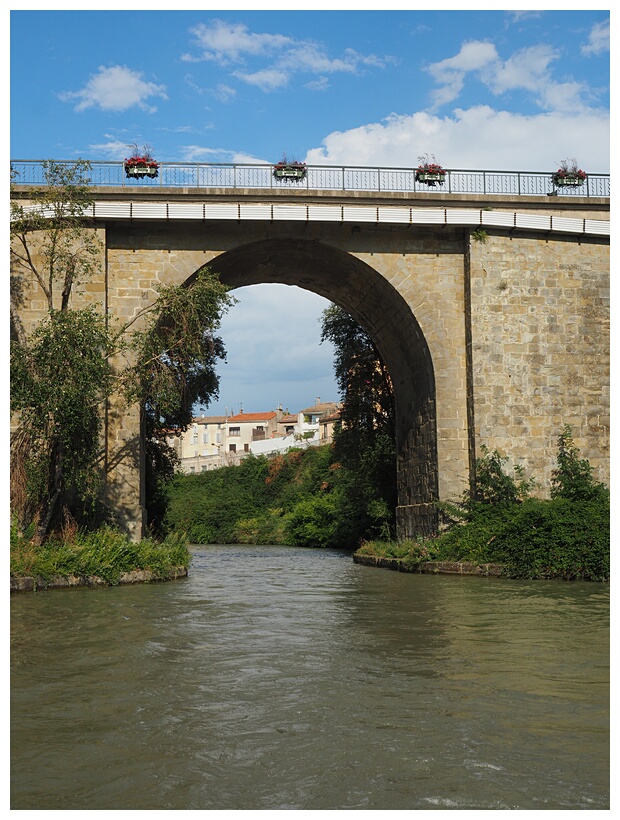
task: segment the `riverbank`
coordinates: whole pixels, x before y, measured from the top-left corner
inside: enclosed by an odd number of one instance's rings
[[[401,572],[435,574],[449,574],[497,577],[504,573],[503,565],[490,563],[478,564],[471,562],[437,561],[422,561],[418,563],[412,563],[403,558],[399,558],[365,554],[357,552],[353,554],[353,563],[381,568],[385,568]]]
[[[91,532],[75,532],[69,537],[51,539],[42,545],[36,547],[12,525],[10,560],[11,592],[78,587],[99,587],[170,580],[186,576],[190,561],[187,537],[183,534],[170,534],[161,542],[149,538],[134,544],[124,533],[107,526]]]
[[[50,589],[61,589],[83,587],[102,587],[116,585],[124,585],[142,583],[162,582],[187,577],[188,573],[188,566],[173,567],[163,575],[150,570],[142,570],[138,569],[123,573],[115,584],[99,576],[93,575],[79,575],[57,576],[47,579],[40,576],[23,576],[19,577],[11,576],[10,581],[10,592],[25,592],[40,591]]]
[[[580,580],[606,582],[610,581],[610,531],[608,490],[603,489],[592,499],[574,501],[566,498],[547,500],[527,498],[520,503],[478,505],[460,521],[433,538],[415,540],[363,542],[353,557],[358,563],[410,572],[448,572],[452,574],[488,574],[488,567],[495,567],[493,574],[510,578]]]

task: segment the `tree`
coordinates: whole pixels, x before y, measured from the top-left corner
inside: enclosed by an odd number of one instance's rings
[[[378,350],[368,333],[348,314],[340,307],[332,305],[323,312],[321,341],[330,340],[335,347],[334,370],[342,402],[341,425],[334,438],[333,461],[345,467],[347,479],[342,484],[349,508],[347,514],[341,517],[342,526],[348,527],[348,533],[339,533],[339,541],[350,542],[381,533],[384,537],[394,531],[395,513],[397,502],[394,398],[391,379]]]
[[[377,348],[372,339],[360,325],[341,308],[331,304],[323,313],[321,341],[329,340],[335,347],[334,370],[343,405],[341,419],[344,427],[354,427],[358,435],[373,438],[383,431],[393,438],[394,434],[394,399],[391,379]]]
[[[579,458],[579,450],[574,443],[570,425],[565,425],[558,439],[557,468],[553,470],[552,475],[551,498],[564,498],[574,501],[592,501],[604,496],[608,491],[604,484],[595,481],[592,475],[592,468],[588,460]]]
[[[101,473],[101,420],[106,400],[115,392],[129,403],[138,402],[143,409],[147,439],[147,458],[152,470],[172,471],[171,451],[165,444],[165,431],[185,429],[191,421],[194,402],[208,403],[217,394],[219,382],[214,367],[225,355],[222,340],[215,336],[222,312],[235,302],[226,289],[206,267],[197,274],[191,287],[161,287],[155,301],[121,327],[104,317],[101,305],[79,305],[77,287],[100,271],[102,245],[87,215],[93,198],[88,184],[89,163],[79,160],[72,164],[44,162],[45,187],[30,192],[31,205],[25,206],[13,200],[11,211],[11,408],[17,423],[11,437],[11,505],[22,527],[34,526],[34,543],[40,543],[68,515],[83,523],[98,523],[103,515],[98,503]],[[47,309],[45,315],[27,334],[19,318],[29,288],[42,292]],[[111,366],[111,359],[123,351],[131,363],[116,372]]]

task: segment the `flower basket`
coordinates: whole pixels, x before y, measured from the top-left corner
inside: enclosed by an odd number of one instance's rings
[[[154,178],[158,176],[158,171],[159,165],[154,162],[138,162],[130,160],[126,160],[124,165],[125,173],[128,178],[141,178],[145,177]]]
[[[578,186],[583,185],[587,178],[587,174],[579,168],[575,159],[564,160],[560,163],[560,167],[552,176],[553,184],[559,187],[568,186]]]
[[[570,175],[566,175],[554,174],[553,179],[554,184],[559,187],[566,186],[579,186],[584,184],[586,176]]]
[[[430,162],[427,154],[417,159],[421,163],[416,170],[415,175],[416,182],[420,182],[430,186],[435,186],[438,182],[441,186],[445,181],[446,171],[438,164],[434,162]]]
[[[145,177],[154,178],[158,176],[159,163],[154,160],[152,156],[150,147],[146,144],[141,151],[136,143],[128,146],[132,151],[132,155],[124,160],[124,169],[127,178],[135,178],[139,179]]]
[[[416,171],[416,181],[434,185],[437,181],[438,183],[443,184],[445,180],[445,172],[434,172]]]
[[[304,180],[307,175],[307,166],[303,163],[285,163],[281,162],[273,166],[273,175],[276,180],[282,182],[299,182]]]

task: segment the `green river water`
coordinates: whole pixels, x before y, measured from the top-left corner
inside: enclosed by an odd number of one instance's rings
[[[603,584],[517,581],[489,578],[413,575],[355,565],[350,556],[336,551],[283,547],[208,546],[195,548],[189,578],[173,582],[129,587],[48,591],[11,595],[11,809],[357,810],[593,810],[609,809],[609,587]]]

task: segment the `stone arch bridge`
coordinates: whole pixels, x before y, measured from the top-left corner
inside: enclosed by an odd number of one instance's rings
[[[609,481],[609,203],[608,197],[472,195],[430,191],[422,193],[253,189],[101,186],[95,189],[94,224],[104,243],[101,274],[86,285],[78,297],[85,303],[98,302],[108,314],[128,320],[154,296],[157,283],[188,283],[207,262],[231,288],[260,283],[281,283],[309,289],[343,307],[371,334],[392,376],[395,391],[398,459],[398,533],[401,538],[436,530],[436,502],[460,498],[469,487],[481,446],[499,450],[538,481],[540,495],[547,495],[562,425],[570,424],[582,455],[590,460],[597,480]],[[121,524],[137,539],[143,534],[143,447],[138,410],[110,406],[106,414],[106,499]],[[33,284],[22,315],[26,329],[43,314],[43,301]],[[27,200],[29,187],[22,184],[12,195]]]

